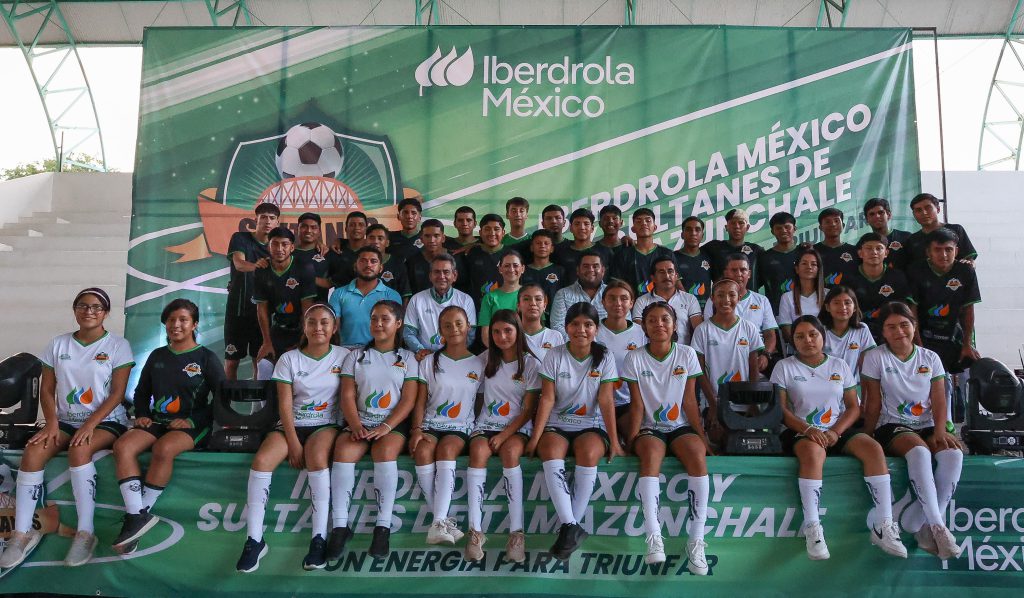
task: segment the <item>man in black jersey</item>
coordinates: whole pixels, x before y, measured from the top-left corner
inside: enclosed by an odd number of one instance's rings
[[[710,297],[712,282],[710,257],[701,249],[700,245],[704,237],[705,226],[703,221],[694,215],[684,219],[682,226],[682,233],[683,247],[674,253],[681,284],[684,290],[696,297],[702,310]]]
[[[888,248],[886,262],[888,266],[901,269],[905,268],[907,259],[906,244],[911,233],[907,231],[889,228],[892,214],[889,202],[883,198],[871,198],[865,204],[863,210],[866,221],[874,233],[884,236],[888,242]]]
[[[648,208],[639,208],[632,213],[632,231],[636,238],[635,243],[631,246],[622,247],[617,254],[613,257],[611,277],[623,280],[630,284],[638,296],[646,293],[653,289],[653,283],[651,277],[653,264],[656,259],[667,256],[673,259],[673,252],[669,249],[656,243],[654,239],[656,228],[654,212]]]
[[[354,267],[357,250],[366,244],[366,233],[368,225],[367,216],[362,212],[356,211],[348,214],[345,223],[345,240],[338,239],[331,251],[327,253],[328,267],[328,277],[333,286],[346,286],[354,277]]]
[[[462,206],[456,209],[454,217],[454,225],[457,232],[457,237],[447,237],[444,246],[446,250],[453,255],[456,253],[463,253],[468,250],[470,246],[477,244],[479,240],[474,233],[477,223],[475,210],[469,206]]]
[[[458,288],[469,295],[473,300],[477,310],[479,311],[483,295],[500,285],[502,280],[497,268],[501,259],[509,249],[502,246],[505,229],[505,221],[496,214],[486,214],[480,221],[480,244],[472,247],[465,255],[464,263],[467,276],[459,278],[456,282]],[[458,286],[464,279],[466,282]]]
[[[553,261],[564,269],[565,275],[563,286],[568,286],[576,281],[576,268],[582,255],[590,250],[602,256],[602,261],[606,266],[610,265],[613,251],[603,245],[596,244],[591,240],[594,229],[594,215],[589,209],[581,208],[574,211],[570,217],[570,229],[573,235],[573,240],[562,244],[555,250]]]
[[[612,203],[601,208],[598,215],[599,221],[599,225],[603,233],[603,235],[598,243],[616,253],[623,246],[623,242],[620,238],[620,233],[623,223],[621,209]]]
[[[922,228],[908,237],[906,243],[906,259],[907,269],[913,263],[927,261],[929,248],[928,235],[939,228],[945,228],[954,233],[957,239],[957,255],[959,260],[964,261],[973,267],[974,263],[978,257],[977,251],[970,240],[965,229],[960,224],[942,223],[939,218],[941,212],[938,199],[934,195],[927,193],[923,193],[914,197],[911,201],[912,214]]]
[[[541,219],[541,228],[550,231],[554,237],[554,251],[556,254],[560,247],[568,243],[563,236],[563,231],[565,227],[565,213],[562,207],[555,204],[549,204],[542,210]],[[533,260],[530,252],[531,238],[510,247],[522,255],[525,263],[529,263]]]
[[[857,271],[850,275],[845,284],[854,291],[863,314],[863,322],[867,324],[877,344],[881,344],[885,341],[882,336],[882,324],[878,318],[881,307],[888,302],[895,301],[910,302],[910,290],[904,272],[887,265],[888,240],[882,235],[872,232],[862,236],[858,242],[857,249],[861,264]]]
[[[427,219],[421,226],[420,238],[424,247],[410,256],[406,262],[408,277],[408,283],[413,294],[434,287],[430,278],[433,258],[445,253],[445,242],[444,225],[439,219]],[[456,272],[461,272],[461,258],[454,258],[456,262]]]
[[[840,209],[830,207],[821,211],[818,216],[819,228],[824,236],[823,240],[813,246],[822,255],[824,282],[827,288],[842,284],[856,269],[856,247],[841,240],[844,229],[844,214]]]
[[[275,361],[285,352],[297,346],[302,332],[302,314],[313,304],[316,297],[315,272],[310,264],[300,265],[293,256],[294,246],[294,235],[288,228],[278,227],[269,234],[270,265],[256,272],[253,300],[256,304],[259,326],[264,340],[257,354],[257,362],[265,357]]]
[[[321,237],[321,219],[319,215],[308,211],[300,216],[298,222],[298,236],[296,246],[293,254],[300,265],[310,264],[316,273],[317,301],[326,303],[331,283],[328,274],[328,262],[322,251],[323,244]]]
[[[793,289],[795,278],[795,266],[799,257],[795,244],[796,221],[794,216],[787,212],[778,212],[769,219],[770,229],[776,240],[775,244],[760,255],[755,268],[758,278],[754,284],[755,288],[764,287],[764,294],[768,299],[774,312],[778,314],[781,297],[787,292]]]
[[[755,290],[755,281],[757,277],[756,266],[758,258],[763,251],[762,247],[755,243],[745,242],[745,236],[750,229],[748,214],[744,209],[735,208],[725,214],[727,238],[709,241],[703,245],[702,249],[711,258],[712,276],[715,281],[723,276],[728,258],[731,254],[739,252],[746,256],[752,270],[752,274],[748,283],[748,290]]]
[[[240,361],[247,356],[252,356],[255,369],[257,351],[263,343],[258,322],[256,305],[252,301],[255,272],[268,266],[269,254],[266,246],[269,233],[278,226],[280,211],[276,205],[269,203],[260,203],[255,209],[256,223],[255,230],[235,232],[230,239],[227,254],[230,264],[230,274],[224,330],[225,352],[225,373],[228,379],[235,380]]]
[[[394,290],[403,298],[403,302],[407,302],[412,295],[408,279],[408,272],[405,259],[391,253],[390,243],[387,228],[381,224],[374,224],[367,229],[367,246],[375,247],[383,256],[382,268],[380,279],[386,285]],[[417,232],[417,242],[421,243]]]
[[[420,224],[422,216],[422,205],[417,199],[407,198],[400,201],[398,205],[398,218],[402,230],[390,232],[389,241],[389,250],[391,254],[399,258],[404,263],[408,256],[422,248],[422,243],[419,236],[420,232]]]
[[[554,235],[549,231],[542,228],[533,232],[531,236],[531,247],[532,261],[526,265],[521,281],[523,285],[530,283],[539,284],[542,288],[547,298],[547,307],[544,313],[549,314],[554,297],[558,290],[568,285],[564,282],[566,278],[565,271],[560,265],[551,262],[554,245]]]
[[[922,344],[938,354],[947,372],[955,374],[961,372],[980,356],[973,344],[975,320],[974,305],[982,300],[975,270],[971,265],[958,260],[958,248],[961,242],[953,231],[941,228],[928,233],[928,261],[912,263],[908,272],[912,300],[916,307]]]

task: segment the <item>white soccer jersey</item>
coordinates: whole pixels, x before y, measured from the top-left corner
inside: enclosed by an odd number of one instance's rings
[[[696,297],[684,291],[678,291],[667,301],[674,310],[676,315],[676,328],[679,344],[689,344],[690,336],[689,321],[691,317],[702,315],[699,303]],[[643,311],[649,304],[664,300],[663,298],[652,293],[647,293],[637,298],[632,311],[632,319],[640,324]]]
[[[779,312],[777,322],[780,325],[791,325],[797,317],[794,299],[794,291],[788,291],[780,298]],[[800,316],[809,315],[818,316],[820,309],[817,303],[817,293],[807,296],[800,295],[800,303],[801,311]]]
[[[674,344],[670,353],[662,360],[655,358],[646,346],[627,355],[621,375],[624,381],[637,383],[644,405],[644,414],[642,427],[663,432],[667,432],[689,424],[683,409],[684,396],[687,380],[702,375],[696,353],[691,347],[680,344]]]
[[[826,355],[824,361],[816,366],[809,366],[793,356],[784,359],[776,364],[771,377],[771,382],[786,390],[789,408],[794,415],[810,425],[822,430],[831,429],[845,409],[843,398],[844,391],[854,387],[856,383],[851,370],[842,359]]]
[[[549,351],[543,362],[540,373],[541,377],[554,382],[555,386],[555,401],[547,425],[568,431],[576,431],[592,428],[606,429],[598,403],[599,389],[602,383],[615,383],[618,379],[615,361],[607,352],[598,367],[592,367],[593,357],[589,356],[581,361],[572,356],[566,344]]]
[[[406,308],[405,324],[417,329],[417,336],[424,347],[433,351],[440,349],[443,343],[439,333],[439,314],[446,308],[453,305],[461,307],[466,312],[468,321],[471,327],[477,324],[477,313],[472,298],[465,293],[456,289],[451,289],[451,295],[446,301],[440,302],[436,300],[432,289],[427,289],[414,294],[411,298]]]
[[[748,320],[739,317],[732,327],[727,329],[721,327],[710,319],[706,320],[695,330],[691,345],[697,353],[704,356],[707,369],[704,373],[708,377],[716,391],[721,384],[728,382],[749,380],[749,355],[765,348],[759,329]]]
[[[41,357],[42,364],[54,371],[56,380],[56,400],[58,421],[77,427],[86,421],[108,398],[114,370],[135,366],[131,348],[127,339],[106,331],[101,338],[89,344],[82,344],[70,333],[60,335],[52,339]],[[127,425],[127,416],[123,405],[119,405],[103,420]]]
[[[295,427],[317,426],[343,422],[337,402],[343,363],[346,356],[350,353],[348,349],[332,345],[330,351],[319,359],[310,356],[298,349],[292,350],[283,354],[275,366],[272,379],[292,386],[292,414]]]
[[[621,371],[625,358],[628,354],[641,348],[646,344],[647,340],[641,326],[633,322],[628,322],[628,326],[624,331],[616,332],[611,330],[602,322],[598,329],[596,341],[606,346],[610,356],[614,358],[617,371]],[[614,400],[616,405],[629,404],[630,398],[628,386],[620,379],[615,384]]]
[[[476,396],[479,391],[483,378],[484,360],[481,356],[470,355],[460,359],[454,359],[442,353],[436,361],[438,366],[435,372],[435,354],[429,355],[420,362],[418,380],[427,387],[427,397],[423,425],[424,429],[445,432],[458,432],[468,434],[472,429],[475,416],[474,409]]]
[[[376,427],[388,417],[401,398],[402,386],[406,380],[416,380],[418,375],[418,364],[413,353],[405,348],[394,351],[381,352],[373,348],[352,350],[343,361],[342,376],[354,378],[356,387],[356,404],[363,427]]]
[[[858,328],[848,328],[846,332],[842,337],[838,336],[831,330],[826,330],[824,350],[826,354],[842,359],[849,367],[859,384],[860,372],[857,365],[861,354],[877,346],[869,328],[862,323]]]
[[[541,363],[549,351],[556,347],[564,345],[567,341],[566,336],[560,332],[546,327],[532,335],[526,332],[526,341],[528,347]]]
[[[915,428],[922,428],[934,425],[930,399],[931,382],[946,375],[938,355],[929,349],[915,346],[911,354],[905,362],[893,354],[886,344],[870,350],[865,356],[861,372],[861,376],[880,381],[882,396],[882,403],[878,426],[889,424],[900,424]]]
[[[502,363],[492,378],[483,378],[483,407],[477,418],[474,431],[488,431],[499,432],[504,430],[508,424],[521,414],[524,396],[531,392],[539,393],[541,385],[539,375],[541,364],[539,360],[530,355],[524,355],[523,374],[517,378],[518,362]],[[528,436],[532,429],[532,424],[528,422],[519,430]]]
[[[770,303],[767,297],[753,291],[748,292],[740,299],[735,308],[736,315],[743,319],[751,322],[761,331],[777,329],[778,325]],[[704,321],[709,320],[714,313],[713,301],[707,300],[704,311]]]

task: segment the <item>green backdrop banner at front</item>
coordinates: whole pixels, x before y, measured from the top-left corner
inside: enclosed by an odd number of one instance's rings
[[[485,560],[475,565],[461,559],[461,547],[430,547],[424,543],[430,517],[414,479],[412,461],[402,459],[390,557],[377,561],[365,556],[376,515],[370,463],[360,463],[350,519],[356,534],[342,560],[325,571],[307,572],[300,567],[309,541],[311,512],[305,475],[283,464],[275,474],[265,521],[270,551],[257,572],[246,576],[233,570],[245,539],[245,494],[250,455],[195,453],[178,457],[174,478],[153,511],[162,518],[129,559],[114,556],[109,546],[118,529],[121,505],[111,456],[100,458],[96,528],[100,541],[94,562],[74,570],[61,565],[70,540],[48,535],[29,561],[0,581],[3,592],[65,592],[94,595],[295,595],[315,593],[341,595],[430,595],[677,596],[690,592],[708,596],[779,595],[895,595],[911,597],[1004,595],[1006,591],[1024,586],[1024,556],[1020,540],[1024,532],[1024,460],[967,457],[961,482],[947,517],[964,550],[961,558],[945,563],[917,548],[909,534],[903,534],[911,555],[906,561],[888,556],[870,544],[866,519],[870,502],[858,463],[849,457],[828,460],[822,495],[822,518],[831,554],[829,561],[810,561],[798,532],[802,519],[797,490],[795,460],[787,458],[712,457],[708,460],[711,482],[707,534],[710,577],[690,576],[683,554],[686,532],[686,475],[675,461],[666,461],[660,510],[668,557],[664,566],[644,566],[643,518],[636,494],[637,462],[632,458],[601,465],[590,509],[582,522],[592,535],[566,565],[547,555],[557,520],[547,495],[539,462],[524,460],[527,563],[518,566],[502,562],[508,528],[506,503],[496,460],[489,470],[483,527],[488,536]],[[73,525],[75,517],[66,461],[60,457],[47,466],[48,499],[61,505],[62,522]],[[912,501],[902,460],[891,461],[897,517]],[[452,512],[465,530],[465,462],[460,460]]]
[[[656,211],[661,243],[678,247],[682,219],[694,215],[708,222],[708,238],[721,238],[725,212],[740,205],[751,213],[751,241],[767,242],[769,216],[784,209],[798,216],[800,240],[815,240],[817,212],[834,205],[848,214],[845,240],[852,241],[865,229],[859,210],[866,198],[880,195],[893,201],[896,228],[908,228],[908,199],[920,189],[909,30],[826,30],[716,27],[473,27],[437,28],[346,28],[146,29],[128,282],[126,333],[140,359],[164,342],[158,314],[171,297],[186,296],[202,306],[202,342],[220,350],[228,265],[225,254],[230,233],[249,227],[254,204],[268,200],[281,206],[287,223],[309,208],[321,214],[327,238],[337,235],[346,213],[357,209],[394,226],[397,199],[421,195],[428,214],[449,224],[458,205],[502,213],[506,199],[520,195],[532,201],[530,230],[546,203],[597,210],[613,202],[627,215],[642,205]]]

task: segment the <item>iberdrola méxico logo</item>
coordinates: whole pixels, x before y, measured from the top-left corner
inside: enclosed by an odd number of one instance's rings
[[[925,409],[923,403],[911,402],[901,402],[897,408],[900,414],[907,417],[919,417],[923,414]]]
[[[468,47],[461,57],[454,46],[447,54],[442,54],[439,45],[432,55],[422,62],[415,70],[415,78],[419,86],[419,95],[423,97],[423,87],[465,86],[471,79],[474,71],[474,59],[472,47]]]
[[[832,412],[831,408],[824,410],[820,410],[816,408],[805,418],[807,423],[816,427],[827,426],[832,422]]]
[[[664,405],[659,407],[653,414],[653,418],[655,422],[663,423],[677,420],[680,412],[680,408],[678,403],[673,403],[667,410]]]
[[[587,409],[585,405],[572,404],[558,412],[561,415],[574,416],[585,416],[587,413]]]
[[[496,401],[491,401],[487,406],[488,414],[493,417],[507,417],[511,411],[511,404],[507,401],[501,401],[500,403]]]
[[[731,372],[733,371],[725,371],[717,380],[718,386],[727,382],[742,382],[742,377],[739,371]]]
[[[457,418],[461,410],[461,402],[458,403],[446,401],[436,409],[436,414],[441,417],[446,417],[452,419]]]
[[[365,399],[365,406],[369,409],[385,409],[389,407],[391,403],[391,397],[390,392],[380,391],[372,391]]]
[[[161,413],[170,414],[174,414],[179,412],[181,404],[180,397],[163,397],[154,401],[154,409]]]
[[[69,406],[77,404],[84,405],[88,405],[92,403],[94,398],[93,392],[91,388],[82,388],[74,387],[67,395],[65,399]]]
[[[313,411],[318,412],[326,410],[328,406],[327,402],[318,403],[314,401],[309,401],[301,406],[301,411]]]

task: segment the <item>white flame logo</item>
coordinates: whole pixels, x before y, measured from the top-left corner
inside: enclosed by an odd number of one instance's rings
[[[456,48],[452,48],[450,52],[442,57],[441,51],[438,46],[434,53],[417,67],[415,73],[415,79],[420,86],[419,95],[423,96],[423,88],[433,86],[462,86],[468,83],[472,77],[474,69],[474,61],[471,45],[462,56],[458,56]]]

